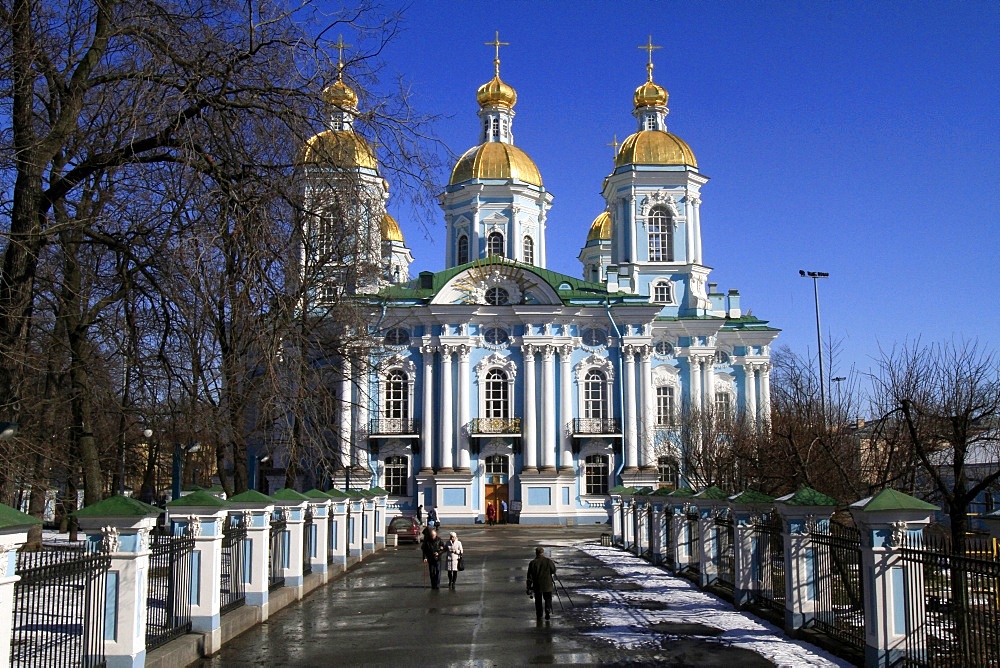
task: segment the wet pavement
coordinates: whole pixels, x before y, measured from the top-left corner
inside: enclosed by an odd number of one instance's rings
[[[678,629],[672,629],[659,647],[624,652],[596,634],[594,615],[587,612],[593,601],[578,590],[635,586],[574,546],[587,541],[596,542],[607,526],[561,527],[508,526],[455,528],[464,545],[466,566],[455,589],[447,589],[447,578],[442,572],[443,588],[432,591],[418,549],[410,544],[384,550],[301,601],[278,612],[266,622],[226,644],[219,653],[194,665],[218,668],[233,666],[514,666],[533,664],[719,666],[749,668],[772,665],[753,652],[693,638],[678,638]],[[560,565],[561,595],[554,599],[552,621],[536,622],[533,603],[525,594],[525,570],[538,544]]]

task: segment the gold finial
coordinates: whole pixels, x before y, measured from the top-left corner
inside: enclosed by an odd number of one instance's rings
[[[501,42],[499,39],[499,32],[495,31],[495,38],[494,42],[484,43],[484,45],[495,47],[495,60],[494,58],[495,72],[496,76],[499,76],[499,71],[500,59],[499,55],[501,46],[509,46],[510,44],[506,42]]]
[[[342,72],[344,67],[343,54],[345,48],[353,46],[352,45],[343,43],[343,39],[342,34],[338,36],[338,41],[333,46],[338,49],[338,80],[342,80]]]
[[[605,145],[613,147],[614,153],[614,157],[617,157],[618,149],[620,144],[617,140],[617,136],[615,133],[613,136],[613,141]]]
[[[647,50],[648,54],[648,62],[647,66],[648,78],[648,82],[653,82],[653,77],[652,73],[654,65],[652,59],[652,54],[654,50],[663,48],[661,47],[663,46],[653,45],[651,35],[649,35],[647,44],[638,46],[639,49]]]

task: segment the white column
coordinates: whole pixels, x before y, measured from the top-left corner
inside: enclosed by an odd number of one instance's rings
[[[524,380],[524,411],[523,454],[523,470],[531,469],[537,470],[536,415],[535,368],[535,346],[525,344],[522,348],[525,369]]]
[[[691,407],[693,411],[700,411],[702,408],[702,381],[701,360],[695,356],[689,356],[690,396]]]
[[[362,366],[358,365],[354,370],[359,391],[357,404],[355,412],[355,426],[352,436],[353,453],[352,461],[362,468],[367,470],[369,465],[367,441],[368,437],[368,423],[370,391],[369,378],[367,374],[362,374]]]
[[[769,430],[771,419],[770,390],[769,383],[769,375],[771,367],[770,363],[765,363],[761,368],[759,405],[760,405],[761,422],[764,429]]]
[[[636,470],[638,461],[637,427],[636,404],[635,359],[635,349],[631,344],[623,347],[625,358],[625,371],[624,375],[626,410],[625,445],[626,454],[625,463],[626,470]]]
[[[453,400],[452,357],[453,349],[448,346],[442,346],[442,374],[441,439],[440,464],[439,472],[453,472],[453,449],[454,445],[453,432],[454,423],[453,410]]]
[[[694,226],[693,226],[695,238],[695,256],[694,261],[697,265],[702,263],[702,245],[700,227],[700,206],[701,200],[698,198],[694,198],[692,202],[693,206]]]
[[[687,196],[685,235],[685,246],[686,254],[685,261],[691,263],[695,263],[695,214],[693,201],[693,197]]]
[[[704,376],[704,405],[708,408],[710,412],[714,412],[715,406],[715,383],[714,358],[709,356],[703,364]]]
[[[640,348],[641,361],[642,419],[641,431],[642,439],[642,445],[639,464],[644,469],[655,469],[653,436],[654,432],[653,427],[655,415],[655,408],[654,399],[655,391],[652,385],[652,377],[651,364],[652,348],[647,345]]]
[[[433,469],[433,420],[434,414],[433,393],[434,383],[433,385],[434,354],[437,348],[433,346],[422,346],[420,350],[423,363],[421,441],[420,451],[421,461],[421,471],[428,472]]]
[[[542,394],[542,413],[543,417],[542,430],[541,459],[541,469],[548,471],[555,470],[557,407],[555,392],[555,348],[549,344],[543,347]]]
[[[463,345],[458,348],[459,357],[458,380],[459,387],[458,394],[458,470],[466,472],[470,471],[469,434],[470,410],[470,368],[469,364],[470,350],[469,346]]]
[[[757,411],[756,392],[756,368],[754,364],[750,363],[744,363],[745,383],[744,389],[745,401],[745,411],[752,421],[755,427],[759,427],[760,421]]]
[[[343,358],[342,377],[340,384],[339,400],[341,405],[340,424],[341,450],[341,457],[345,469],[352,465],[351,456],[351,434],[353,409],[351,380],[352,368],[350,358]]]
[[[572,346],[566,345],[560,348],[560,373],[561,377],[560,394],[561,411],[559,429],[561,459],[558,466],[562,470],[571,470],[573,465],[572,444],[572,436],[569,422],[572,418],[572,403],[573,391],[571,365]]]

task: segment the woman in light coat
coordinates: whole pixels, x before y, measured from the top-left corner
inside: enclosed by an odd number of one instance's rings
[[[447,552],[447,568],[449,584],[449,588],[454,588],[456,584],[459,568],[459,562],[464,550],[461,542],[457,538],[456,532],[451,532],[449,536],[449,540],[445,543]]]

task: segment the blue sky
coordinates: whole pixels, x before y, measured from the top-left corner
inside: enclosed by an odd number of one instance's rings
[[[870,367],[879,349],[920,336],[924,341],[975,338],[996,348],[1000,289],[997,269],[1000,228],[997,122],[1000,105],[1000,2],[536,2],[413,2],[405,11],[402,33],[384,50],[384,80],[397,73],[410,83],[414,108],[442,116],[434,131],[458,155],[478,142],[476,88],[492,76],[493,49],[484,45],[498,29],[503,42],[501,76],[518,91],[514,142],[534,159],[555,201],[548,220],[549,269],[580,276],[577,255],[593,219],[603,208],[600,185],[613,166],[610,142],[633,133],[632,93],[645,77],[647,34],[662,48],[654,53],[655,80],[670,92],[668,129],[688,142],[710,182],[702,189],[703,255],[721,289],[739,288],[745,308],[784,331],[777,341],[803,354],[816,354],[812,282],[798,277],[799,268],[831,273],[819,286],[824,334],[843,341],[841,356],[829,376]],[[416,258],[412,272],[444,268],[444,222],[438,215],[428,238],[402,205],[390,203]]]

